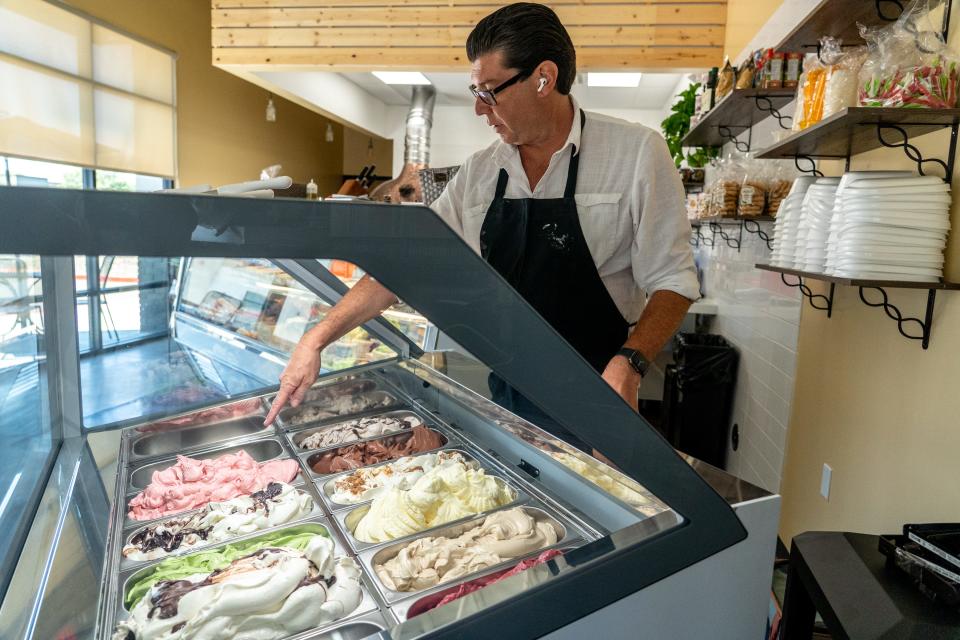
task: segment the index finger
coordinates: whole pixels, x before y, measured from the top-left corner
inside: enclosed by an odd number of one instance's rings
[[[282,384],[272,404],[269,412],[264,420],[264,426],[270,426],[277,416],[287,403],[291,394],[290,387]]]

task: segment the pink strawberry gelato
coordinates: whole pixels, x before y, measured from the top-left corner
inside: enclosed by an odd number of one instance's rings
[[[291,483],[299,471],[298,461],[292,459],[276,460],[260,463],[242,450],[236,453],[224,455],[214,459],[195,459],[178,455],[176,464],[161,471],[154,471],[150,485],[129,502],[129,517],[135,520],[149,520],[204,506],[210,502],[227,500],[262,490],[271,482]]]

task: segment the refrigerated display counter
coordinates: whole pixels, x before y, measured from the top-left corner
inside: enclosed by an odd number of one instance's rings
[[[325,638],[579,638],[598,634],[613,638],[664,637],[759,638],[764,631],[780,498],[675,452],[640,416],[633,412],[522,298],[427,208],[200,196],[0,188],[0,253],[43,256],[46,360],[39,366],[38,409],[60,440],[0,610],[0,636],[40,638],[244,637]],[[284,277],[330,306],[343,292],[319,258],[345,260],[361,267],[477,358],[481,364],[424,353],[407,336],[379,317],[362,327],[383,356],[323,372],[301,406],[283,409],[275,426],[262,425],[276,386],[219,404],[170,407],[118,423],[90,428],[82,423],[80,387],[119,384],[108,368],[80,380],[71,292],[73,255],[159,255],[242,262]],[[440,363],[493,370],[618,467],[607,466],[480,396]],[[223,304],[203,294],[198,303],[214,318]],[[31,225],[18,224],[19,213],[30,211]],[[252,319],[245,326],[264,340]]]
[[[201,371],[208,370],[207,358],[262,384],[273,385],[300,336],[319,321],[329,309],[329,303],[313,294],[283,269],[264,259],[188,258],[182,262],[177,283],[171,327],[172,335]],[[359,327],[333,343],[325,353],[324,372],[340,370],[390,357],[393,353],[380,339]],[[391,326],[421,349],[433,344],[437,337],[436,331],[423,317],[409,309],[394,308],[385,311],[380,329],[387,332]],[[355,283],[362,272],[348,263],[327,260],[320,263],[324,268],[324,284],[333,298]],[[215,374],[210,377],[215,381],[222,376]]]

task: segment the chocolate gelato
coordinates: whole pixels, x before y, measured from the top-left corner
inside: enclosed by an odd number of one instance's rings
[[[358,468],[407,456],[423,453],[443,446],[447,440],[443,435],[422,425],[418,425],[408,432],[337,448],[312,457],[308,461],[313,470],[320,474],[331,474]]]

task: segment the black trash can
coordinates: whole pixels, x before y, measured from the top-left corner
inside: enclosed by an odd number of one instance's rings
[[[669,442],[677,449],[720,468],[725,468],[727,445],[739,359],[738,351],[721,336],[712,334],[678,334],[675,339],[674,357],[675,363],[666,368],[662,409],[662,430]]]

